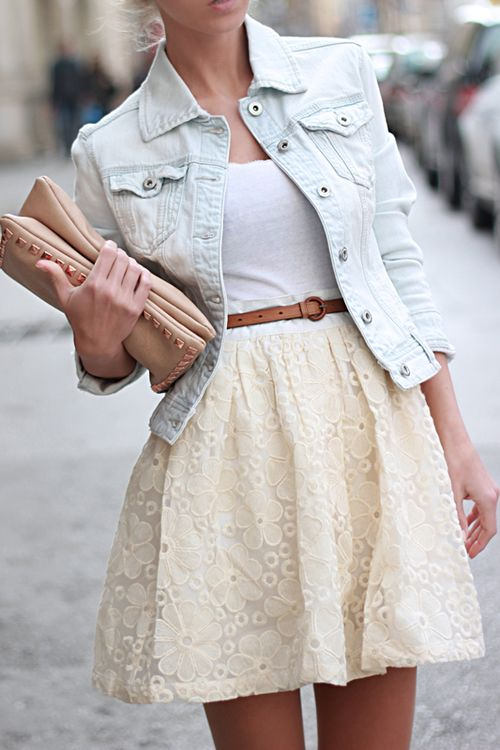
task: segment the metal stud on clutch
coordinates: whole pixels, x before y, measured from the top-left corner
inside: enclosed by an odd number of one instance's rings
[[[9,228],[5,227],[3,230],[2,235],[0,241],[0,261],[3,259],[5,252],[6,245],[13,235],[13,232]]]

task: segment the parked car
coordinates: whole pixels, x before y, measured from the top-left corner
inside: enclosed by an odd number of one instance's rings
[[[437,69],[445,54],[446,49],[444,43],[438,39],[428,34],[415,34],[404,36],[397,36],[393,41],[394,54],[390,68],[380,86],[389,127],[392,132],[399,137],[409,141],[414,141],[417,135],[416,118],[419,110],[418,105],[421,90],[428,78],[434,76]]]
[[[493,199],[493,222],[494,234],[497,248],[500,250],[500,127],[498,123],[493,138],[493,158],[494,162]]]
[[[471,103],[479,88],[491,74],[492,57],[500,40],[500,8],[492,6],[459,6],[454,12],[450,27],[450,40],[448,52],[439,67],[434,79],[422,93],[422,102],[418,127],[420,132],[418,150],[430,182],[438,180],[439,186],[451,207],[460,207],[463,199],[464,169],[463,146],[458,126],[458,119]]]
[[[458,128],[463,150],[463,176],[464,206],[468,211],[476,227],[490,227],[493,221],[497,184],[496,144],[500,138],[500,26],[499,28],[497,59],[495,75],[488,79],[480,88],[458,120]]]
[[[414,147],[419,163],[425,174],[428,183],[433,189],[438,187],[438,149],[439,144],[438,131],[435,114],[438,108],[438,102],[439,96],[435,79],[437,71],[434,76],[421,81],[418,98],[415,103]]]

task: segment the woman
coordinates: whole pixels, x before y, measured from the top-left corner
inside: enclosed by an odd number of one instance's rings
[[[134,3],[137,12],[160,13],[166,32],[146,81],[129,99],[97,124],[83,127],[72,149],[77,171],[75,198],[97,229],[109,240],[84,286],[73,290],[55,265],[39,263],[52,277],[73,330],[80,387],[96,394],[117,392],[144,372],[121,345],[141,313],[150,285],[147,267],[177,284],[210,318],[218,334],[200,359],[166,392],[150,420],[151,434],[133,470],[113,545],[98,616],[93,684],[104,693],[135,704],[179,700],[203,703],[216,748],[295,750],[304,747],[299,687],[314,684],[320,748],[404,749],[411,743],[417,664],[482,657],[484,650],[480,613],[469,563],[494,536],[498,489],[471,444],[457,406],[447,363],[456,353],[444,331],[422,270],[421,253],[408,233],[407,215],[415,195],[385,121],[374,71],[361,47],[345,39],[282,37],[248,15],[248,0],[160,0]],[[473,499],[473,510],[466,516],[462,499]]]

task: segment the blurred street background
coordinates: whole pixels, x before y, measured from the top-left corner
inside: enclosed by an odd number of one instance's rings
[[[76,389],[72,339],[65,318],[0,273],[0,547],[1,569],[0,622],[0,750],[179,750],[212,748],[202,707],[178,702],[166,705],[130,706],[95,692],[90,684],[95,619],[108,555],[131,468],[147,436],[147,418],[158,401],[144,378],[111,398],[99,399]],[[262,0],[251,5],[251,14],[285,34],[353,36],[369,50],[377,72],[390,129],[397,135],[405,163],[419,191],[410,226],[424,253],[426,271],[448,333],[458,352],[450,367],[461,410],[474,443],[493,478],[500,481],[500,403],[497,370],[499,366],[500,291],[500,6],[490,2],[464,3],[441,0]],[[0,214],[17,211],[37,175],[48,174],[70,193],[74,171],[67,151],[79,125],[96,120],[130,93],[145,77],[153,52],[134,52],[113,3],[97,0],[0,0]],[[471,563],[483,613],[487,655],[481,660],[420,667],[413,750],[498,750],[500,746],[500,586],[500,545],[497,538]],[[309,750],[315,748],[313,689],[301,688]]]

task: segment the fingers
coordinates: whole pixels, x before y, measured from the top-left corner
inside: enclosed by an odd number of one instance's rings
[[[484,498],[475,505],[468,517],[473,517],[473,521],[470,527],[466,541],[466,548],[470,558],[474,557],[482,551],[497,532],[496,515],[496,508],[497,496],[492,494],[491,498]]]
[[[467,516],[467,521],[469,525],[474,519],[478,518],[478,508],[475,504]]]
[[[470,558],[474,558],[478,554],[484,549],[492,537],[486,530],[480,528],[477,533],[471,541],[467,543],[467,550]]]
[[[123,250],[114,242],[108,239],[101,249],[89,277],[90,284],[98,286],[105,284],[107,291],[113,296],[123,291],[132,295],[137,286],[142,270],[146,271],[149,277],[149,272]]]
[[[104,244],[99,253],[96,261],[89,276],[93,276],[96,278],[107,278],[116,259],[119,249],[115,242],[108,240]],[[126,254],[122,250],[119,252]]]
[[[139,304],[143,306],[152,287],[152,278],[151,274],[147,269],[143,268],[141,272],[140,278],[134,291],[135,295]]]
[[[133,258],[129,258],[121,283],[123,291],[130,295],[134,294],[143,270],[146,270]]]
[[[148,269],[143,266],[121,249],[113,242],[109,241],[104,244],[99,257],[103,255],[104,260],[101,264],[101,270],[94,282],[95,286],[112,301],[114,305],[119,306],[124,310],[137,315],[142,313],[147,297],[152,286],[152,276]]]
[[[117,292],[122,284],[125,275],[129,267],[131,260],[130,256],[123,250],[115,245],[113,249],[114,253],[114,260],[109,270],[107,277],[107,283],[114,292]]]
[[[479,521],[474,527],[469,530],[469,532],[468,536],[466,540],[466,546],[470,547],[472,544],[478,537],[482,529],[481,523]]]

